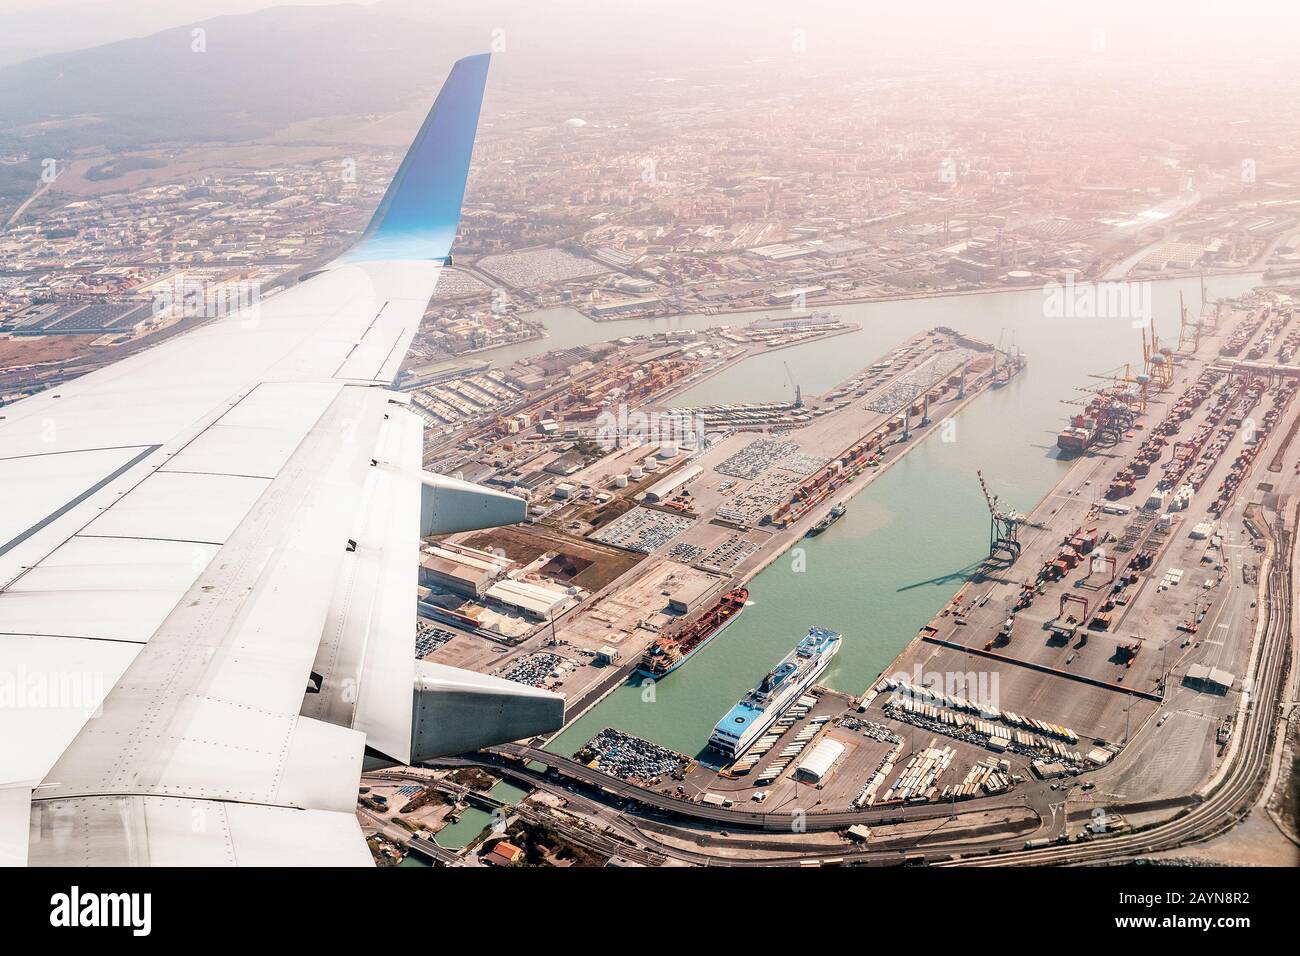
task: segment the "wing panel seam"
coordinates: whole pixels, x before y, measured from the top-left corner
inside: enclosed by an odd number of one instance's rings
[[[133,468],[150,455],[162,447],[159,443],[154,445],[144,446],[144,450],[93,485],[0,547],[0,556],[4,555],[76,507],[110,483]]]

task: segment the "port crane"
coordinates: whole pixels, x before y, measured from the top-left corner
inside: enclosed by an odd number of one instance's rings
[[[1002,341],[1000,337],[998,346],[994,353],[994,365],[992,378],[994,383],[994,387],[1000,387],[1010,382],[1011,378],[1023,367],[1023,354],[1016,342],[1014,329],[1005,351],[1002,347]],[[1002,352],[1003,360],[1002,372],[999,377],[997,366],[997,358],[998,352]]]
[[[1145,327],[1141,330],[1143,346],[1144,371],[1157,390],[1165,390],[1172,386],[1174,372],[1173,365],[1173,353],[1168,348],[1160,346],[1158,337],[1153,327],[1149,340]]]
[[[794,378],[787,360],[784,364],[787,380],[793,389],[795,394],[794,408],[803,408],[803,401],[800,387]]]
[[[1072,619],[1080,625],[1087,625],[1090,606],[1086,598],[1072,593],[1066,592],[1061,595],[1059,612],[1056,620],[1061,621],[1068,625]],[[1082,618],[1066,618],[1066,608],[1072,602],[1083,605]]]
[[[1189,313],[1183,302],[1183,296],[1181,291],[1179,295],[1180,307],[1180,318],[1179,337],[1177,352],[1183,355],[1185,347],[1190,345],[1192,354],[1199,350],[1202,327],[1202,323],[1199,312],[1195,319],[1189,319]],[[1203,276],[1202,278],[1202,310],[1204,303]]]
[[[1089,374],[1090,378],[1100,379],[1111,384],[1086,387],[1082,390],[1095,396],[1091,401],[1098,424],[1099,437],[1115,443],[1122,439],[1127,431],[1132,428],[1137,416],[1145,411],[1148,380],[1143,376],[1131,376],[1130,366],[1126,365],[1112,372]]]
[[[990,544],[989,553],[991,557],[1005,551],[1013,562],[1019,556],[1021,549],[1018,535],[1020,526],[1025,522],[1025,516],[1013,510],[1003,509],[999,504],[999,497],[990,493],[981,471],[977,471],[977,477],[990,513]]]

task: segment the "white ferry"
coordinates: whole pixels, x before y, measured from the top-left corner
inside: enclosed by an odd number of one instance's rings
[[[709,746],[728,760],[738,759],[821,675],[839,649],[842,639],[840,634],[821,627],[812,627],[799,644],[717,723],[709,739]]]

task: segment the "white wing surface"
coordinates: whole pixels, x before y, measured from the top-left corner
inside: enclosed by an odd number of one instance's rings
[[[367,864],[370,860],[354,815],[359,775],[364,765],[401,764],[553,729],[563,721],[559,696],[413,660],[419,535],[520,521],[525,505],[518,498],[421,472],[422,422],[390,386],[431,297],[455,233],[489,58],[459,60],[361,241],[326,269],[257,305],[0,411],[0,860],[14,864]]]

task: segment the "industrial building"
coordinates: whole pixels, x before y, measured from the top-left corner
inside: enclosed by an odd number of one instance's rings
[[[829,737],[822,740],[805,759],[798,764],[794,775],[797,780],[813,783],[820,783],[828,776],[833,766],[845,752],[845,745]]]
[[[509,561],[486,552],[458,545],[427,547],[421,561],[419,580],[421,586],[446,590],[474,598],[481,598],[498,579],[502,577],[511,565]]]
[[[12,329],[13,334],[23,336],[78,334],[137,333],[154,320],[152,305],[137,302],[119,303],[75,303],[37,305],[6,320],[6,327]]]
[[[668,606],[671,612],[683,615],[688,614],[702,606],[719,588],[721,580],[712,578],[693,578],[683,584],[670,595]]]
[[[1194,689],[1217,694],[1225,694],[1230,690],[1235,679],[1234,675],[1230,672],[1203,664],[1195,664],[1189,667],[1184,679],[1184,684]]]
[[[571,590],[534,583],[505,579],[497,582],[486,589],[484,596],[499,604],[521,612],[531,618],[544,621],[576,604],[578,599]]]
[[[703,467],[696,465],[681,470],[659,482],[645,492],[645,502],[658,502],[670,497],[686,484],[703,473]]]
[[[592,306],[590,310],[592,316],[598,318],[607,316],[652,309],[660,305],[661,300],[655,297],[622,299]]]

